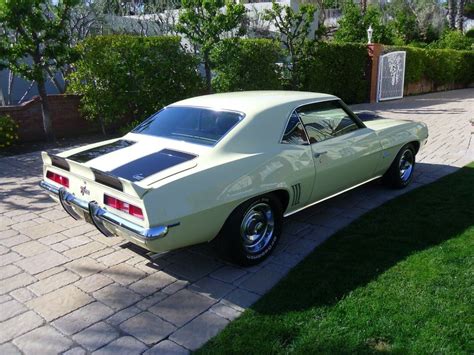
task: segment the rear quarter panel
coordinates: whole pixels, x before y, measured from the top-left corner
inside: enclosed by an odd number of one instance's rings
[[[245,118],[215,146],[209,154],[200,158],[198,165],[194,168],[153,184],[150,191],[143,197],[150,225],[181,223],[178,227],[171,228],[167,237],[153,242],[149,249],[160,251],[194,244],[211,240],[217,235],[232,211],[242,203],[254,197],[276,190],[292,191],[291,186],[294,181],[300,181],[303,186],[300,201],[308,199],[312,189],[314,174],[314,163],[307,147],[283,145],[279,143],[289,114],[292,109],[292,105],[282,105],[261,111],[247,112]]]
[[[242,203],[254,197],[277,190],[287,191],[290,197],[290,209],[292,198],[292,185],[297,182],[301,184],[301,192],[299,198],[301,207],[309,199],[314,179],[314,163],[307,147],[293,146],[274,144],[268,151],[254,154],[217,154],[212,158],[216,165],[206,168],[198,167],[175,177],[173,181],[161,182],[156,185],[144,197],[144,203],[146,207],[150,225],[169,224],[180,223],[177,227],[171,228],[167,237],[150,243],[148,247],[153,250],[162,251],[208,241],[214,238],[219,232],[232,211]]]

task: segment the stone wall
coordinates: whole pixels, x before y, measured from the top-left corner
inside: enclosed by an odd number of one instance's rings
[[[79,96],[73,95],[49,95],[49,100],[53,127],[56,137],[73,137],[81,134],[94,132],[98,130],[94,125],[82,118],[79,109]],[[33,99],[17,106],[0,106],[0,115],[8,115],[14,119],[19,125],[19,136],[20,142],[27,142],[44,140],[44,135],[41,110],[41,105],[39,97],[34,97]]]

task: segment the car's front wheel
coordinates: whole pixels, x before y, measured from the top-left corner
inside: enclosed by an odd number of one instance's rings
[[[395,188],[403,188],[409,185],[413,177],[414,170],[415,166],[415,150],[412,144],[407,144],[400,150],[392,164],[389,169],[384,176],[384,181],[389,185]]]
[[[268,194],[250,200],[244,203],[234,210],[226,222],[221,233],[221,243],[225,243],[225,248],[228,256],[235,262],[244,266],[248,266],[257,264],[265,259],[275,247],[279,239],[282,229],[283,215],[281,203],[273,194]]]

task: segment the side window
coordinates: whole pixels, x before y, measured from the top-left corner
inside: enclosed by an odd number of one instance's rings
[[[302,124],[296,112],[294,112],[291,116],[289,120],[286,128],[281,142],[285,144],[289,144],[304,145],[308,144],[307,137]]]
[[[337,101],[329,101],[320,103],[312,104],[300,107],[297,111],[302,122],[307,132],[310,143],[314,143],[319,142],[348,133],[357,130],[359,127],[353,119],[340,105]]]

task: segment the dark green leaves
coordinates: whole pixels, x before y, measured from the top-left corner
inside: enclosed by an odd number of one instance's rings
[[[19,75],[29,80],[43,81],[46,69],[53,72],[68,62],[73,51],[69,46],[69,40],[66,29],[68,17],[73,6],[77,4],[79,0],[59,0],[55,6],[50,0],[3,0],[0,4],[0,29],[3,33],[0,39],[0,66],[7,67]]]
[[[367,34],[367,30],[371,25],[373,29],[373,35],[372,42],[374,43],[393,44],[393,34],[390,27],[386,26],[383,22],[383,17],[381,12],[378,7],[369,5],[365,13],[362,12],[359,6],[351,2],[347,2],[344,7],[342,17],[339,21],[339,28],[334,37],[337,42],[350,42],[367,43],[368,39]]]
[[[217,0],[182,0],[182,7],[177,28],[179,32],[185,35],[191,42],[199,47],[202,52],[209,52],[214,45],[218,43],[223,35],[236,29],[242,24],[246,10],[242,4],[237,4],[231,1]]]
[[[81,95],[82,110],[88,118],[117,126],[137,119],[142,120],[166,105],[178,100],[199,94],[202,87],[202,81],[197,72],[197,62],[193,56],[184,52],[181,47],[179,37],[142,37],[122,35],[88,37],[79,47],[83,58],[75,64],[76,70],[70,77],[69,91]]]
[[[316,9],[312,4],[302,4],[297,11],[287,5],[281,5],[273,0],[271,9],[265,10],[264,18],[275,26],[278,32],[278,38],[285,48],[291,64],[286,68],[290,75],[290,81],[288,86],[293,89],[299,89],[301,84],[301,78],[298,74],[302,72],[298,70],[300,62],[303,58],[305,45],[312,42],[314,33],[311,33],[311,28],[316,19],[314,17]]]
[[[282,51],[278,42],[266,39],[228,39],[223,41],[212,50],[211,55],[211,59],[215,63],[214,70],[216,75],[213,79],[213,87],[218,92],[236,91],[245,90],[255,90],[282,89],[280,68],[277,64],[281,59]]]

